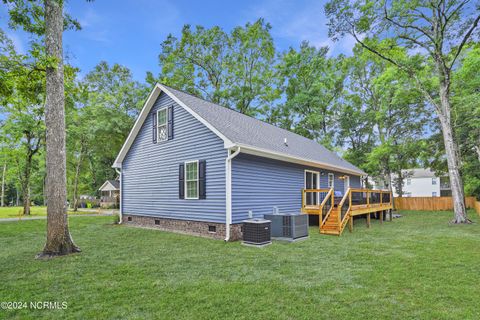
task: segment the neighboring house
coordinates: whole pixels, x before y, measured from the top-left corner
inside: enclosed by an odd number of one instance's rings
[[[450,186],[448,177],[440,177],[428,168],[414,169],[403,170],[401,174],[405,177],[403,180],[403,197],[431,197],[450,196],[451,194]],[[395,198],[399,196],[394,183],[394,187],[393,189]],[[395,181],[396,176],[392,176],[392,181]]]
[[[120,196],[120,180],[108,180],[100,187],[99,191],[101,191],[100,203],[100,207],[105,208],[116,208],[119,206]]]
[[[87,195],[80,195],[79,198],[81,200],[95,200],[96,198],[95,196]]]
[[[275,206],[281,212],[300,212],[302,205],[301,188],[311,189],[332,187],[341,195],[350,187],[360,188],[360,178],[364,172],[314,141],[237,112],[157,83],[149,96],[113,166],[120,171],[120,208],[122,223],[132,224],[230,240],[241,239],[241,222],[252,214],[255,218],[273,212]],[[312,197],[306,200],[314,203],[319,200]]]

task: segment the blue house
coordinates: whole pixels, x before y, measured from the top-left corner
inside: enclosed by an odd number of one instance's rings
[[[288,131],[158,83],[151,93],[113,165],[120,174],[120,211],[122,223],[131,224],[228,240],[241,239],[241,222],[251,214],[256,217],[262,217],[276,208],[281,212],[299,212],[302,207],[302,189],[333,188],[338,195],[343,195],[349,188],[360,188],[363,171],[346,161],[316,142]],[[303,200],[312,205],[318,204],[319,199],[313,195]]]

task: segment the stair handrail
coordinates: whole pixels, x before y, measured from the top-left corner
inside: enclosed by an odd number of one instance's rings
[[[341,226],[342,226],[343,222],[348,215],[349,211],[351,207],[351,188],[348,188],[347,191],[344,196],[340,202],[338,206],[338,225]],[[345,215],[343,218],[343,220],[341,216],[342,208],[347,198],[349,199],[349,206]]]
[[[326,205],[327,201],[331,201],[331,205],[329,210],[325,216],[320,223],[319,228],[321,228],[325,223],[333,209],[334,205],[333,188],[330,188],[329,192],[327,194],[321,204],[320,207],[321,213],[322,211],[324,206]]]

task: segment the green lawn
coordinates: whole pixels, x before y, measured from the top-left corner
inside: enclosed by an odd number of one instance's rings
[[[372,219],[372,228],[366,229],[364,220],[355,221],[355,230],[340,237],[318,235],[317,228],[311,228],[311,238],[307,241],[289,244],[277,242],[265,248],[243,247],[239,242],[230,243],[152,230],[112,225],[112,217],[76,217],[70,219],[72,235],[77,244],[83,249],[83,253],[46,261],[39,261],[32,259],[42,248],[45,236],[45,220],[0,223],[0,293],[1,301],[67,301],[68,307],[64,310],[0,310],[0,318],[125,319],[183,319],[187,318],[204,319],[361,319],[480,319],[480,229],[478,216],[471,211],[470,216],[477,223],[465,226],[449,226],[450,212],[403,212],[404,217],[382,225]]]
[[[26,217],[24,216],[23,215],[23,207],[0,207],[0,219],[7,218],[17,218]],[[46,207],[42,206],[32,206],[31,208],[31,212],[30,216],[46,216]],[[86,211],[79,211],[75,212],[71,211],[68,211],[69,214],[91,214],[96,212]],[[103,212],[102,210],[98,210],[99,213]],[[108,210],[106,211],[110,211],[112,210]]]

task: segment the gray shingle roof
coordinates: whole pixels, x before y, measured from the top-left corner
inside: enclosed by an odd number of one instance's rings
[[[118,189],[120,188],[120,184],[119,180],[107,180],[114,188]]]
[[[279,153],[294,157],[321,163],[355,172],[361,175],[366,173],[318,143],[314,141],[299,135],[251,117],[172,88],[168,87],[171,93],[230,140],[235,143],[262,149],[272,152]],[[283,144],[286,137],[287,145]]]

